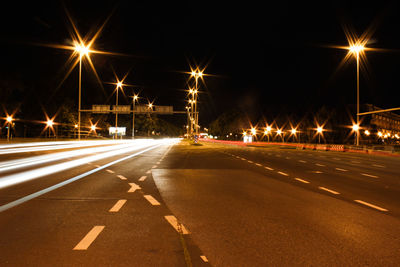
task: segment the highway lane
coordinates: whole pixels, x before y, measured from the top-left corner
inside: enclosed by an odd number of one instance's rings
[[[0,208],[11,202],[28,195],[62,183],[85,173],[98,170],[79,179],[0,212],[0,266],[23,266],[27,265],[48,266],[159,266],[163,265],[174,266],[187,266],[188,260],[197,266],[207,266],[206,262],[199,256],[203,256],[188,235],[181,235],[168,221],[173,215],[165,205],[152,181],[151,170],[163,165],[170,149],[175,141],[160,142],[152,141],[149,145],[129,151],[120,151],[121,153],[85,163],[84,159],[93,155],[76,156],[83,163],[69,169],[65,169],[31,180],[0,189]],[[71,161],[67,159],[30,167],[20,172],[25,172]]]
[[[207,143],[199,147],[182,144],[174,147],[170,154],[171,161],[167,169],[155,169],[153,176],[162,197],[171,210],[191,232],[192,238],[214,266],[397,266],[400,258],[399,184],[399,159],[356,154],[289,150],[276,148],[253,148],[211,144]],[[376,175],[380,178],[367,177],[361,173]]]

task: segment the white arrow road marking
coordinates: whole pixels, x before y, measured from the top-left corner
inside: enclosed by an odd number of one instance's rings
[[[172,226],[177,232],[179,232],[178,223],[178,222],[175,216],[171,215],[167,215],[169,216],[164,216],[164,217]],[[182,234],[189,234],[189,232],[181,223],[180,225],[180,229],[181,227]]]
[[[131,193],[135,192],[138,188],[140,191],[141,187],[140,186],[134,183],[130,183],[128,184],[132,187],[126,192]]]
[[[94,226],[89,232],[73,249],[74,250],[86,250],[97,237],[105,227],[106,226]]]
[[[119,200],[118,200],[114,206],[108,211],[110,212],[118,212],[122,206],[126,203],[127,200],[123,199]]]
[[[157,200],[150,195],[144,195],[145,199],[151,203],[153,205],[161,205]]]

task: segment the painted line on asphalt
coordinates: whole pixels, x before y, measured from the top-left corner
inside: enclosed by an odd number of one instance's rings
[[[168,216],[164,216],[164,217],[177,232],[182,232],[182,234],[189,234],[189,232],[182,224],[178,224],[178,222],[175,216],[171,215],[166,215]]]
[[[97,167],[95,168],[100,168],[101,166],[97,164],[93,166]]]
[[[388,210],[375,205],[369,203],[361,200],[353,200],[356,202],[370,207],[376,209],[380,211],[388,211]]]
[[[110,212],[118,212],[121,208],[127,201],[126,199],[120,199],[122,200],[118,200],[114,206],[108,211]]]
[[[4,205],[0,206],[0,213],[11,208],[19,205],[47,193],[64,186],[92,174],[118,163],[134,157],[163,145],[164,144],[157,144],[159,145],[152,146],[143,150],[130,155],[108,163],[95,169],[89,171],[69,179],[49,187],[36,192],[16,200],[8,203]]]
[[[159,165],[161,162],[162,161],[159,161],[155,164]]]
[[[316,163],[315,165],[317,166],[324,167],[327,165]]]
[[[122,175],[118,175],[116,176],[122,180],[127,180],[127,178]]]
[[[338,192],[333,190],[323,187],[317,187],[320,189],[336,195],[341,194]]]
[[[385,166],[376,164],[372,164],[372,166],[376,167],[385,168]]]
[[[148,176],[141,176],[138,181],[144,181],[147,177]]]
[[[131,193],[132,193],[136,191],[136,190],[140,190],[141,188],[140,186],[134,183],[130,183],[128,184],[132,187],[126,192]]]
[[[298,162],[305,163],[307,162],[303,160],[298,160]]]
[[[112,174],[116,172],[113,171],[108,169],[106,170],[107,172]]]
[[[151,204],[155,206],[157,206],[161,205],[155,198],[150,195],[144,195],[144,198]]]
[[[339,171],[347,172],[348,170],[340,168],[334,168]]]
[[[311,182],[298,178],[294,178],[294,179],[303,183],[306,183],[307,184]]]
[[[323,173],[324,172],[318,171],[311,171],[314,173],[319,174]]]
[[[207,260],[206,256],[202,255],[200,257],[204,262],[208,262],[208,258]]]
[[[287,160],[288,158],[288,160],[292,158],[288,157],[286,157]]]
[[[273,170],[275,169],[265,166],[264,168],[268,170],[274,171]]]
[[[255,165],[260,166],[261,166],[263,165],[259,163],[255,163]]]
[[[253,161],[249,160],[248,159],[248,163],[255,163]]]
[[[106,227],[104,226],[94,226],[86,235],[73,249],[74,250],[86,250],[103,230]]]
[[[149,170],[145,173],[148,174],[152,173],[151,172],[151,170]]]
[[[379,177],[374,175],[363,173],[361,173],[361,175],[373,178],[379,178]]]
[[[285,176],[290,176],[288,174],[280,171],[276,172],[278,173]]]
[[[157,166],[158,165],[154,165],[153,167],[152,165],[152,169],[156,168]]]

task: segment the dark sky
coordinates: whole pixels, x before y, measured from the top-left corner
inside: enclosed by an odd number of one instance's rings
[[[391,49],[384,52],[368,52],[368,74],[363,71],[360,87],[361,103],[372,103],[384,108],[397,107],[400,103],[395,96],[400,84],[400,34],[400,13],[397,5],[390,2],[376,1],[372,5],[362,1],[321,1],[312,3],[307,1],[225,1],[197,1],[183,2],[166,1],[162,4],[150,1],[146,4],[140,4],[130,1],[33,1],[29,5],[19,2],[2,7],[1,24],[1,79],[3,83],[30,88],[23,101],[32,101],[32,97],[44,105],[58,105],[67,99],[77,101],[77,70],[73,71],[66,81],[56,90],[65,72],[64,65],[68,58],[69,52],[34,44],[68,44],[70,27],[65,10],[69,11],[82,35],[92,32],[112,13],[110,19],[94,45],[95,49],[122,53],[129,56],[92,55],[93,62],[103,82],[113,82],[112,66],[120,77],[131,70],[126,82],[138,86],[143,97],[155,100],[156,105],[173,105],[175,110],[184,110],[188,75],[183,74],[196,64],[206,68],[205,84],[201,85],[200,106],[200,121],[205,126],[224,111],[237,107],[246,112],[269,116],[268,112],[305,112],[308,108],[325,105],[338,106],[356,103],[356,67],[354,59],[337,71],[340,62],[346,54],[345,50],[328,48],[329,45],[347,45],[343,26],[354,29],[359,36],[371,25],[377,25],[369,47]],[[116,100],[109,98],[114,87],[104,84],[105,92],[101,89],[91,71],[86,68],[83,73],[83,105],[89,108],[91,104],[111,104]],[[129,96],[133,89],[126,89]]]

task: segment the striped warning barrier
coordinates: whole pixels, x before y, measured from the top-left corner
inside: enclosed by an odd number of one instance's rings
[[[330,145],[329,150],[334,151],[339,151],[344,152],[345,150],[344,145]]]

